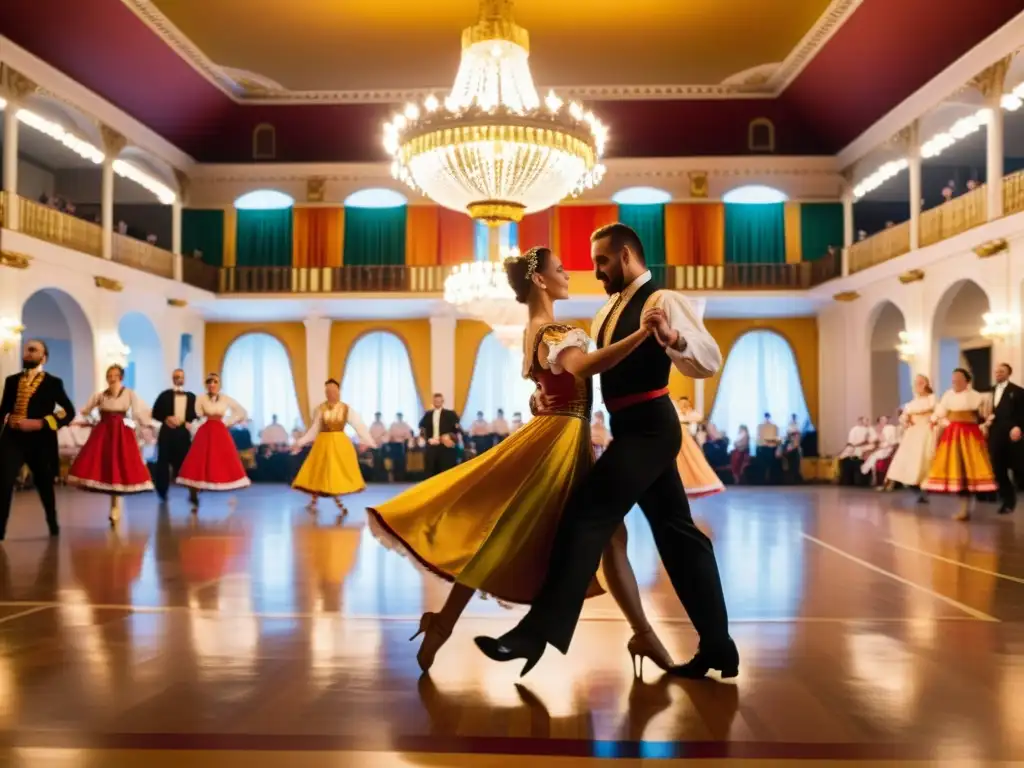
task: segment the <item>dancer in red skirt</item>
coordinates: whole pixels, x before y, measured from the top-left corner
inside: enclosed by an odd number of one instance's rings
[[[70,468],[68,481],[82,489],[109,494],[111,498],[109,521],[114,525],[120,519],[122,495],[139,493],[152,490],[153,486],[149,472],[142,458],[135,430],[125,421],[130,410],[133,421],[148,425],[148,410],[133,390],[123,386],[124,369],[119,365],[112,365],[106,371],[108,388],[92,397],[80,413],[87,418],[97,409],[100,415],[99,420]]]
[[[237,449],[229,432],[230,427],[247,419],[247,413],[238,403],[228,396],[220,393],[220,378],[211,372],[206,380],[207,393],[196,398],[195,407],[197,417],[205,420],[197,431],[189,451],[176,478],[177,483],[199,491],[227,491],[239,489],[250,485],[250,481],[240,460]]]

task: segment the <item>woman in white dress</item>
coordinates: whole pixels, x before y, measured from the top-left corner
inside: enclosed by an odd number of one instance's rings
[[[886,475],[885,489],[891,491],[896,483],[919,489],[918,503],[927,503],[927,497],[921,487],[927,478],[935,452],[935,433],[932,418],[936,405],[936,398],[927,376],[917,375],[914,382],[915,397],[903,407],[900,421],[904,431]]]
[[[927,478],[922,487],[924,491],[962,495],[966,497],[963,506],[954,519],[968,521],[976,494],[997,491],[997,486],[990,460],[986,438],[979,425],[985,421],[986,397],[971,387],[971,375],[966,369],[956,368],[952,378],[953,387],[944,393],[932,416],[932,421],[943,428]]]

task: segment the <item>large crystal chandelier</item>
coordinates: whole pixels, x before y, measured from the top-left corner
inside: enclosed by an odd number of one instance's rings
[[[442,103],[432,94],[420,106],[411,103],[384,128],[384,148],[393,157],[392,174],[438,204],[492,224],[520,221],[525,214],[540,211],[599,183],[605,171],[600,162],[608,132],[598,119],[575,101],[566,105],[552,91],[541,104],[528,64],[529,40],[527,31],[513,23],[512,0],[481,0],[479,21],[462,32],[462,58],[454,86]]]
[[[456,308],[461,314],[481,320],[490,326],[499,340],[505,347],[514,352],[522,351],[523,335],[527,318],[526,307],[516,301],[514,293],[508,282],[502,261],[482,261],[461,264],[455,268],[445,282],[444,299]],[[518,248],[505,252],[502,256],[519,256]]]

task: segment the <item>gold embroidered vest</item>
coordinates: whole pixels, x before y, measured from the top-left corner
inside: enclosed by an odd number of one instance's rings
[[[29,403],[31,399],[42,383],[45,373],[41,373],[31,378],[27,373],[22,375],[19,380],[17,394],[14,407],[9,419],[9,423],[13,424],[19,422],[27,417],[27,411]]]

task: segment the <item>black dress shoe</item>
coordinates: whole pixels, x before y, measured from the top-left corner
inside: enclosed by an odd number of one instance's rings
[[[524,659],[525,663],[519,677],[525,676],[538,663],[544,652],[546,643],[527,636],[523,634],[508,633],[500,638],[493,638],[485,636],[477,636],[474,641],[479,649],[492,660],[500,662],[507,662],[519,659]]]
[[[1011,514],[1015,511],[1015,507],[1004,505],[999,508],[998,513],[1000,515],[1006,515]]]
[[[59,525],[54,524],[49,526],[49,533],[50,537],[58,537],[60,533],[60,529]]]
[[[739,657],[735,644],[731,639],[726,643],[712,647],[700,647],[692,659],[686,663],[670,668],[668,674],[678,677],[689,679],[700,679],[706,677],[707,673],[712,670],[719,671],[723,679],[733,678],[738,675]]]

